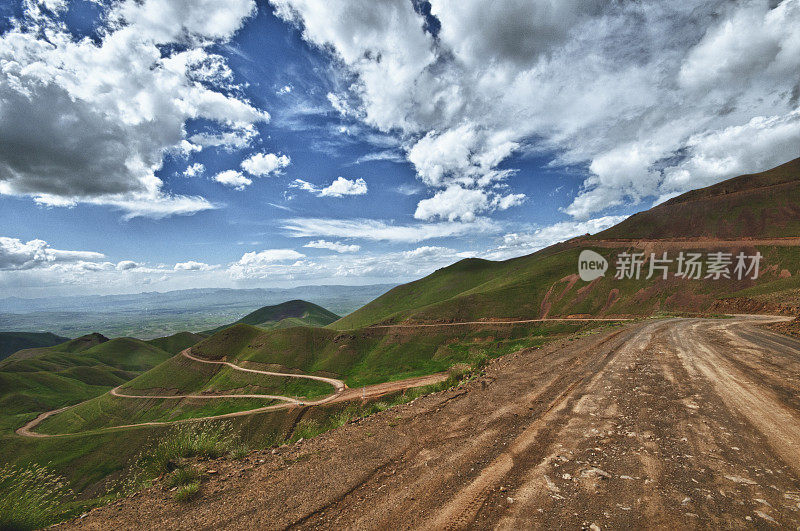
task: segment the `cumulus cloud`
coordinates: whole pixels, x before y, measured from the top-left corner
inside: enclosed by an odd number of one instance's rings
[[[190,178],[195,177],[202,175],[205,171],[205,166],[200,163],[195,163],[189,166],[183,171],[183,176]]]
[[[290,158],[285,155],[278,155],[271,153],[256,153],[243,161],[241,164],[242,169],[252,175],[259,176],[275,175],[281,170],[290,164]]]
[[[266,264],[267,263],[284,262],[292,260],[296,260],[305,257],[303,254],[291,249],[270,249],[257,252],[249,252],[244,254],[238,263],[241,265]]]
[[[174,271],[207,271],[212,270],[217,268],[219,266],[213,266],[205,263],[192,260],[188,260],[190,261],[176,263],[173,268]]]
[[[457,185],[452,185],[442,191],[436,193],[432,198],[421,200],[418,204],[414,217],[418,219],[427,220],[438,217],[451,221],[460,220],[470,222],[476,219],[477,214],[498,209],[504,210],[522,203],[525,198],[525,194],[513,194],[503,195],[495,193],[488,193],[481,189],[467,189]]]
[[[300,179],[296,179],[289,184],[290,188],[300,189],[311,193],[320,197],[334,197],[339,198],[348,195],[364,195],[369,191],[365,180],[361,178],[350,180],[340,176],[327,187],[319,187],[307,181]]]
[[[72,264],[99,261],[106,257],[103,253],[89,251],[78,251],[54,249],[45,241],[36,239],[25,242],[16,238],[0,237],[0,270],[23,270],[68,263]]]
[[[119,261],[116,265],[116,270],[121,271],[128,271],[138,268],[139,264],[133,261],[128,260]]]
[[[499,0],[488,5],[478,0],[431,0],[429,17],[412,2],[312,2],[308,0],[274,0],[276,14],[301,28],[305,40],[333,53],[353,83],[329,96],[330,105],[343,114],[385,132],[396,132],[403,139],[406,155],[432,196],[421,200],[416,213],[422,218],[471,219],[483,212],[520,203],[517,193],[498,194],[497,187],[514,171],[505,164],[513,154],[551,154],[556,166],[574,167],[587,175],[581,192],[565,212],[584,220],[610,206],[635,204],[647,199],[696,187],[686,173],[697,171],[705,185],[742,172],[758,171],[798,156],[795,113],[800,105],[800,0],[767,0],[659,2],[655,0],[636,2]],[[753,135],[751,143],[729,143],[730,150],[721,149],[726,140],[741,130]],[[459,195],[468,200],[465,206],[454,206],[445,199]]]
[[[244,176],[243,173],[236,170],[226,170],[216,174],[213,178],[213,180],[222,184],[232,187],[237,190],[242,191],[248,186],[252,184],[252,180]]]
[[[189,3],[179,0],[127,0],[113,4],[107,11],[97,40],[75,37],[37,2],[26,2],[24,15],[0,36],[0,138],[0,194],[34,197],[40,205],[71,206],[81,202],[111,206],[126,211],[126,217],[188,214],[215,207],[203,197],[171,195],[155,173],[161,168],[164,154],[193,152],[207,145],[225,146],[255,136],[254,124],[268,120],[269,115],[239,96],[224,58],[210,51],[209,44],[227,41],[255,11],[254,0],[235,0],[223,3],[207,0]],[[218,125],[223,132],[219,138],[196,136],[185,139],[188,120],[204,120]]]
[[[332,250],[338,253],[353,253],[357,252],[362,248],[358,245],[352,244],[344,244],[338,241],[333,242],[320,239],[308,242],[304,247],[309,248],[325,249]]]

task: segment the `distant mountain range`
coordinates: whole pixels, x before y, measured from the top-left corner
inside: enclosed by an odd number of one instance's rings
[[[324,307],[338,315],[345,315],[374,299],[391,288],[391,284],[361,286],[308,286],[286,289],[197,289],[122,295],[62,297],[31,299],[12,297],[0,299],[0,331],[51,332],[62,336],[75,337],[97,331],[109,336],[130,336],[146,339],[161,337],[185,330],[198,331],[214,329],[238,319],[255,308],[282,303],[288,300],[302,299]]]
[[[203,309],[211,305],[218,308],[227,306],[238,308],[245,306],[252,308],[269,304],[277,304],[288,300],[297,299],[309,300],[342,315],[348,313],[358,307],[361,300],[376,296],[390,289],[395,284],[375,284],[377,285],[354,286],[335,285],[305,286],[282,289],[273,288],[239,289],[205,288],[170,291],[166,292],[146,292],[135,294],[78,296],[64,296],[41,298],[28,298],[10,297],[0,298],[0,312],[7,313],[52,312],[79,312],[112,311],[116,312],[180,310]]]

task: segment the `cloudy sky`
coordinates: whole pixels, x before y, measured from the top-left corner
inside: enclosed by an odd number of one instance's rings
[[[0,3],[0,294],[24,296],[151,291],[210,286],[240,287],[335,283],[405,282],[467,256],[503,259],[529,253],[558,240],[602,229],[665,198],[742,173],[764,170],[800,155],[800,0],[728,1],[456,0],[121,0],[20,0]]]

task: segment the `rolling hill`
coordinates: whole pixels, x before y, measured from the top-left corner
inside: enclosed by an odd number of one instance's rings
[[[297,326],[313,326],[318,327],[325,326],[339,319],[339,316],[318,305],[302,300],[293,300],[275,305],[265,306],[254,311],[233,323],[216,328],[204,333],[209,335],[234,325],[239,324],[249,325],[264,329],[287,328]]]
[[[39,413],[101,395],[110,389],[130,380],[170,358],[173,354],[146,342],[132,338],[120,338],[110,340],[99,334],[91,334],[51,347],[19,351],[0,363],[0,430],[16,427],[22,422]]]
[[[32,348],[50,347],[68,341],[70,338],[63,337],[50,333],[20,332],[0,332],[0,361],[20,350]]]

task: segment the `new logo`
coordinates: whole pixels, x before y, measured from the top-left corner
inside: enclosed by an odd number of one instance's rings
[[[579,275],[582,281],[590,282],[603,276],[608,268],[608,262],[603,256],[591,250],[583,250],[579,256],[578,263]]]

